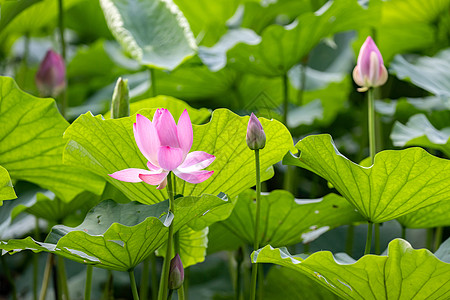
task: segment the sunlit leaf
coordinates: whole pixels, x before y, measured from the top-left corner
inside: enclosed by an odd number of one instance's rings
[[[419,146],[442,151],[450,159],[450,126],[441,130],[436,129],[429,121],[425,115],[421,114],[418,114],[411,117],[405,125],[404,125],[397,121],[395,123],[390,137],[392,139],[395,146],[403,147],[408,146]]]
[[[375,157],[375,164],[370,167],[365,167],[355,164],[339,153],[330,136],[325,135],[311,135],[301,140],[296,146],[301,152],[299,159],[288,153],[283,160],[283,163],[305,168],[317,174],[327,180],[368,220],[375,223],[379,223],[397,218],[408,213],[444,200],[448,200],[450,173],[450,160],[439,158],[431,155],[421,148],[412,148],[397,151],[391,150],[379,152]]]
[[[100,195],[104,187],[104,180],[90,172],[81,169],[76,166],[70,167],[62,164],[62,154],[65,142],[62,136],[69,124],[59,113],[53,99],[40,99],[27,94],[19,89],[13,79],[6,77],[0,77],[0,121],[1,125],[0,130],[0,164],[7,169],[13,179],[18,179],[30,181],[54,192],[56,196],[67,202],[74,198],[78,194],[86,190]]]
[[[450,283],[447,276],[450,271],[450,261],[447,253],[450,246],[449,240],[441,246],[435,255],[425,249],[414,250],[408,242],[397,238],[389,244],[387,256],[367,255],[356,261],[345,254],[338,254],[333,256],[331,252],[325,251],[317,252],[306,258],[291,256],[285,248],[277,249],[267,246],[253,253],[252,258],[254,262],[272,263],[287,267],[302,273],[343,299],[435,299],[447,299],[450,295]]]
[[[433,205],[431,205],[400,217],[397,220],[399,223],[408,228],[432,228],[446,226],[450,226],[450,198],[446,201],[442,201]]]
[[[408,60],[403,56],[397,55],[389,67],[398,78],[408,80],[414,84],[438,96],[449,98],[450,96],[450,75],[448,71],[450,67],[450,49],[443,50],[433,57],[415,57],[412,59]]]
[[[7,170],[1,166],[0,167],[0,205],[2,205],[4,199],[5,200],[9,200],[14,199],[17,197],[14,190],[9,174]]]
[[[116,171],[128,168],[146,168],[146,161],[140,152],[134,140],[132,125],[135,120],[135,116],[112,120],[105,120],[100,116],[95,117],[88,113],[79,117],[66,131],[65,136],[69,141],[65,150],[64,159],[65,163],[84,167],[101,176],[107,180],[132,200],[150,204],[167,199],[165,190],[156,190],[156,187],[143,183],[128,183],[115,180],[108,175]],[[214,111],[210,122],[200,126],[193,125],[194,139],[191,151],[203,151],[215,155],[217,159],[207,168],[214,171],[212,177],[201,183],[196,185],[177,180],[177,193],[185,195],[200,195],[204,193],[217,195],[221,192],[225,193],[232,198],[247,188],[253,186],[255,181],[254,154],[247,146],[245,139],[248,120],[248,116],[240,117],[225,109],[219,109]],[[261,119],[267,138],[266,146],[260,152],[262,179],[266,180],[273,175],[272,165],[279,161],[288,150],[293,148],[292,139],[286,127],[279,122]],[[155,110],[140,110],[140,113],[151,119]],[[178,119],[178,115],[174,114],[174,118]]]
[[[181,227],[210,209],[225,203],[222,199],[211,195],[205,195],[201,197],[185,197],[176,199],[174,214],[167,215],[168,201],[162,202],[150,206],[132,202],[125,204],[119,204],[110,200],[102,202],[88,213],[84,222],[75,228],[58,225],[53,227],[51,232],[43,243],[35,241],[30,237],[22,240],[12,240],[0,243],[0,248],[12,254],[26,249],[37,252],[44,251],[54,253],[81,263],[91,264],[103,268],[124,271],[131,270],[166,241],[169,226],[175,214],[174,232],[178,231]]]
[[[177,6],[170,0],[153,0],[149,1],[141,0],[132,0],[128,1],[118,0],[101,0],[100,3],[110,30],[125,50],[129,52],[133,58],[143,65],[154,68],[165,69],[171,70],[175,68],[185,60],[193,55],[197,47],[191,30],[187,21]]]
[[[270,193],[262,195],[261,202],[260,245],[264,245],[268,244],[276,246],[285,246],[295,244],[301,241],[305,242],[309,242],[315,239],[327,231],[341,225],[365,221],[345,199],[335,194],[329,194],[323,198],[310,200],[302,199],[295,199],[291,193],[281,190],[277,190]],[[254,240],[254,233],[256,210],[256,194],[254,190],[247,190],[239,195],[236,205],[229,218],[224,221],[217,224],[216,226],[223,226],[248,244],[252,244]]]

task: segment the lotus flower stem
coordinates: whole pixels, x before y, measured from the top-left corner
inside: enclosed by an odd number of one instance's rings
[[[369,221],[368,223],[368,227],[367,236],[366,242],[364,255],[370,254],[371,245],[372,241],[372,237],[373,223]]]
[[[260,201],[261,187],[260,172],[260,168],[259,149],[254,150],[255,154],[256,179],[256,218],[255,222],[254,245],[254,251],[259,250],[259,235],[260,213]],[[252,264],[252,274],[251,291],[251,295],[250,299],[252,300],[256,299],[257,272],[258,268],[258,264],[254,263],[256,264]]]
[[[85,300],[90,300],[91,296],[92,279],[93,267],[92,265],[87,265],[86,272],[85,292]]]
[[[350,256],[352,256],[354,241],[354,230],[355,226],[351,224],[349,226],[348,224],[347,235],[346,246],[346,250],[345,252]]]
[[[158,293],[158,289],[157,270],[157,263],[156,256],[153,252],[150,256],[151,264],[151,272],[152,290],[152,300],[155,299],[157,299]]]
[[[181,253],[180,250],[180,241],[179,232],[178,232],[174,234],[174,245],[175,253]],[[184,280],[181,286],[177,291],[178,297],[179,300],[183,300],[185,299],[184,282]],[[175,196],[176,193],[176,190],[175,177],[174,180],[174,188],[173,192]]]
[[[128,272],[129,273],[131,289],[132,289],[133,299],[135,300],[139,300],[139,297],[136,284],[134,273],[134,269],[133,269]]]
[[[368,95],[368,117],[369,139],[369,147],[370,151],[371,163],[373,164],[374,162],[376,151],[375,126],[375,118],[374,101],[373,88],[369,88],[367,95]]]
[[[150,256],[144,260],[143,265],[141,277],[140,292],[140,299],[142,300],[146,300],[148,295],[148,286],[149,276],[150,260]]]
[[[51,253],[49,253],[47,258],[46,265],[44,273],[43,281],[42,282],[39,300],[45,300],[49,281],[52,267],[54,258],[54,255]]]
[[[173,230],[174,218],[169,226],[168,240],[166,247],[166,252],[163,263],[163,268],[161,276],[159,290],[158,299],[163,300],[167,299],[170,263],[172,256],[173,238],[174,234]],[[173,189],[174,183],[172,180],[172,172],[170,172],[167,177],[167,189],[169,197],[169,212],[173,214],[174,208],[174,196]]]
[[[375,238],[375,254],[378,255],[379,255],[381,250],[380,249],[380,223],[376,223],[374,224]]]
[[[65,64],[66,58],[66,45],[64,37],[64,11],[63,0],[58,0],[58,25],[60,38],[61,48],[61,54]],[[61,113],[65,118],[66,114],[66,110],[68,105],[67,100],[67,93],[66,91],[67,87],[62,91],[61,98]]]
[[[64,259],[63,257],[58,255],[57,261],[58,273],[58,278],[60,285],[60,289],[59,289],[63,299],[69,300],[69,294],[67,282],[67,277],[65,267]]]
[[[39,257],[37,253],[36,252],[33,256],[33,292],[34,300],[38,300],[38,264],[39,266],[38,257]],[[35,240],[38,241],[40,240],[40,236],[39,219],[37,216],[35,219],[35,226],[34,231],[35,229],[34,236]]]

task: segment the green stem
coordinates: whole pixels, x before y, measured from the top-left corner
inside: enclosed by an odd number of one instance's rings
[[[59,282],[61,287],[60,289],[62,294],[62,298],[66,300],[70,300],[67,282],[67,277],[65,267],[64,259],[63,257],[58,255],[57,265],[58,267]]]
[[[367,236],[365,250],[364,255],[370,254],[372,239],[372,235],[373,223],[369,221],[368,224]]]
[[[368,89],[368,118],[369,138],[369,142],[370,156],[372,164],[374,163],[374,160],[376,152],[375,128],[375,114],[374,105],[373,88]]]
[[[437,251],[442,241],[443,229],[443,227],[437,227],[435,230],[434,248],[434,252]]]
[[[350,256],[352,256],[353,252],[354,238],[354,230],[355,226],[351,224],[350,226],[349,224],[347,231],[346,248],[346,253]]]
[[[242,260],[239,260],[239,258],[236,262],[236,275],[235,294],[235,299],[238,300],[240,299],[241,289],[241,270]],[[240,247],[237,251],[242,251]]]
[[[258,300],[262,300],[263,299],[263,295],[264,279],[263,264],[257,264],[258,266],[258,286],[258,292],[257,296]]]
[[[161,277],[160,282],[158,297],[159,300],[163,300],[167,299],[168,285],[170,263],[172,256],[172,248],[174,231],[174,217],[169,227],[168,239],[166,249],[166,254],[164,258],[163,265],[163,269]],[[170,172],[167,177],[167,184],[169,199],[169,212],[173,214],[174,208],[174,199],[172,177],[172,173]]]
[[[45,300],[48,286],[51,272],[53,264],[54,256],[52,253],[49,253],[47,259],[44,275],[41,287],[40,295],[39,300]]]
[[[153,300],[157,299],[158,293],[158,287],[157,268],[157,261],[156,256],[153,252],[150,256],[151,262],[151,272],[152,290],[152,300]]]
[[[8,266],[3,255],[0,256],[0,257],[3,268],[5,272],[6,277],[10,284],[12,289],[12,296],[13,300],[17,300],[17,291],[16,287],[15,282],[12,277]]]
[[[306,80],[306,69],[307,59],[309,58],[305,57],[307,58],[303,59],[300,65],[300,76],[299,89],[297,95],[297,105],[299,106],[303,105],[304,92],[305,88]]]
[[[156,83],[155,70],[152,68],[150,68],[150,75],[151,85],[151,89],[152,97],[156,97],[157,95]]]
[[[134,273],[134,269],[133,269],[128,272],[129,273],[130,283],[132,291],[133,297],[134,300],[139,300],[138,290],[137,289]]]
[[[175,253],[181,254],[180,253],[180,241],[179,232],[176,232],[174,236],[174,243]],[[184,281],[181,286],[177,291],[178,297],[179,300],[184,300],[185,298],[184,285]],[[175,188],[175,179],[175,177],[173,184]],[[174,195],[175,193],[175,189],[174,190]]]
[[[376,223],[374,224],[375,230],[375,254],[378,255],[379,255],[381,250],[380,249],[380,223]]]
[[[150,267],[150,261],[151,259],[149,255],[144,261],[142,271],[140,289],[140,299],[143,300],[147,300],[148,294],[149,271]]]
[[[38,300],[38,273],[39,263],[38,259],[39,257],[37,253],[33,255],[33,290],[34,300]],[[36,216],[35,221],[35,240],[38,241],[40,240],[39,219]]]
[[[169,300],[171,300],[173,292],[175,291],[173,290],[169,290],[167,298]]]
[[[62,300],[62,295],[61,284],[59,278],[58,269],[55,261],[53,261],[52,268],[52,277],[54,293],[55,299],[60,300]]]
[[[104,300],[110,300],[114,299],[113,290],[113,283],[114,279],[113,278],[113,274],[111,270],[108,270],[108,277],[105,286],[102,298]]]
[[[63,0],[58,0],[58,26],[60,38],[61,50],[61,54],[65,64],[66,61],[66,45],[64,37],[64,13]],[[61,115],[66,118],[66,112],[68,104],[67,97],[67,87],[62,91],[61,98],[61,103],[60,107]]]
[[[93,267],[92,265],[87,265],[86,268],[86,273],[85,292],[85,300],[90,300],[91,296],[92,279]]]
[[[288,73],[284,74],[282,78],[283,88],[283,118],[282,120],[284,125],[287,126],[288,112],[289,93],[288,84],[288,78],[287,74]]]
[[[402,225],[401,228],[401,238],[405,240],[406,240],[406,227]]]
[[[261,183],[260,176],[260,167],[259,152],[258,148],[255,152],[255,156],[256,178],[256,214],[254,238],[254,251],[259,250],[259,240],[260,206]],[[252,272],[251,295],[250,299],[253,300],[256,298],[257,272],[258,268],[258,264],[254,263],[252,265]]]

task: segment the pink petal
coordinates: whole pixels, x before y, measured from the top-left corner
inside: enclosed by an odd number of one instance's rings
[[[159,109],[155,112],[154,121],[154,125],[158,134],[161,147],[162,146],[168,146],[174,148],[180,148],[177,132],[177,127],[174,119],[170,112],[166,109]]]
[[[150,171],[157,172],[161,170],[161,168],[152,164],[151,162],[147,162],[147,167],[148,167]]]
[[[366,40],[362,46],[358,57],[357,64],[358,65],[360,69],[361,78],[368,77],[371,69],[371,53],[373,52],[377,56],[379,65],[383,65],[383,60],[380,52],[377,47],[375,43],[369,35]]]
[[[183,161],[183,153],[181,149],[179,148],[174,148],[167,146],[161,146],[158,153],[158,161],[160,166],[165,170],[170,171],[178,167]]]
[[[157,189],[160,190],[166,187],[167,183],[167,177],[165,177],[163,181],[157,186]]]
[[[185,109],[179,118],[177,128],[178,140],[180,144],[180,147],[183,151],[183,156],[186,157],[186,156],[189,152],[192,146],[193,140],[193,133],[192,124],[188,113],[186,109]]]
[[[353,78],[355,82],[358,86],[364,86],[365,84],[364,85],[364,80],[362,79],[360,74],[358,65],[356,66],[355,67],[353,71]]]
[[[126,169],[115,172],[112,174],[107,174],[110,176],[115,179],[126,182],[140,182],[142,181],[139,176],[139,175],[144,174],[151,174],[151,172],[147,170],[134,168],[128,168],[130,169]]]
[[[160,185],[166,178],[168,174],[167,170],[163,172],[155,174],[143,174],[139,175],[139,178],[146,183],[152,185]]]
[[[136,117],[136,123],[133,124],[133,130],[135,139],[139,149],[144,156],[154,165],[158,166],[157,154],[158,154],[160,143],[157,131],[153,123],[143,115],[137,114]]]
[[[192,172],[201,170],[207,167],[215,160],[215,156],[202,151],[195,151],[190,153],[189,153],[184,161],[177,169],[179,171],[183,173],[190,173]]]
[[[370,57],[370,68],[368,76],[369,85],[371,86],[375,85],[377,80],[378,80],[380,67],[379,62],[378,56],[373,52],[371,52]]]
[[[206,171],[206,170],[190,172],[191,173],[185,173],[181,172],[178,170],[173,170],[174,174],[178,177],[190,183],[195,184],[200,183],[208,179],[214,172],[215,171]]]

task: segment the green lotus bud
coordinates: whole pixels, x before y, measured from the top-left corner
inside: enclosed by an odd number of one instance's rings
[[[182,286],[184,279],[184,271],[182,263],[180,257],[177,253],[170,263],[169,277],[169,281],[168,286],[169,284],[169,289],[173,290],[178,289]]]
[[[111,108],[111,118],[115,119],[123,117],[128,117],[130,114],[129,97],[128,80],[123,80],[120,76],[116,84],[113,95],[112,99]]]

